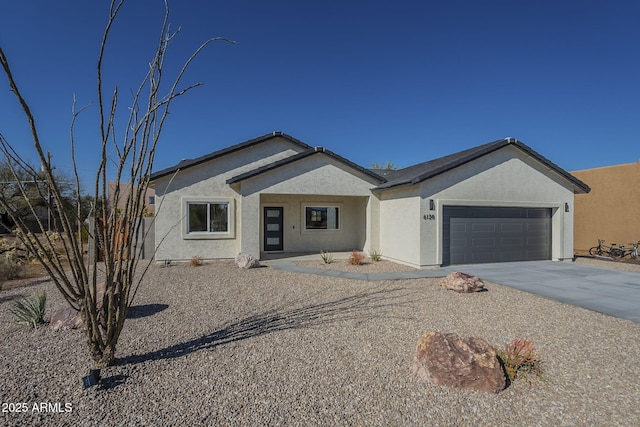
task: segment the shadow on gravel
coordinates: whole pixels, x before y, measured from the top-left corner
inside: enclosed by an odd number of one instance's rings
[[[0,304],[6,302],[21,298],[23,298],[26,296],[23,294],[15,294],[13,295],[9,295],[0,297]]]
[[[100,390],[106,390],[114,388],[119,385],[125,383],[128,377],[124,375],[116,375],[100,379]]]
[[[231,323],[213,333],[182,343],[152,352],[119,358],[115,361],[115,365],[136,364],[155,360],[177,358],[194,352],[213,348],[217,346],[252,338],[275,332],[313,327],[338,322],[353,320],[365,320],[385,316],[378,310],[388,307],[394,307],[410,302],[409,295],[405,289],[395,288],[361,293],[333,301],[303,306],[298,308],[288,309],[277,308],[253,315],[237,322]],[[291,306],[292,302],[286,305]]]
[[[154,315],[170,307],[166,304],[159,304],[155,303],[153,304],[149,304],[134,306],[129,307],[127,314],[127,319],[136,319]]]

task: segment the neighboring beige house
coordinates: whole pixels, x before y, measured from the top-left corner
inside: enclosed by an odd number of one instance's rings
[[[382,252],[384,258],[416,267],[430,267],[451,264],[529,260],[568,260],[573,258],[573,221],[574,195],[589,192],[587,185],[514,138],[506,138],[396,171],[374,171],[366,169],[322,147],[312,147],[284,133],[274,132],[153,173],[151,179],[158,202],[164,206],[155,219],[156,260],[187,260],[197,255],[205,259],[232,258],[241,251],[259,258],[271,253],[279,253],[362,250]]]
[[[108,197],[109,209],[117,209],[122,210],[124,209],[127,197],[132,188],[131,184],[120,183],[120,196],[118,200],[114,201],[114,194],[117,181],[108,181]],[[155,190],[150,187],[147,190],[144,196],[145,209],[148,216],[153,216],[155,213]]]
[[[596,245],[598,239],[604,239],[607,244],[615,243],[620,244],[634,243],[640,241],[640,160],[639,162],[577,171],[571,173],[588,184],[592,190],[589,194],[577,195],[575,201],[574,228],[574,245],[576,252],[581,253]]]

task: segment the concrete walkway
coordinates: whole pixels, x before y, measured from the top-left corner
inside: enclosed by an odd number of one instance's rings
[[[640,273],[622,271],[574,264],[563,262],[544,261],[462,265],[451,266],[430,270],[417,270],[409,272],[398,272],[367,274],[301,267],[289,259],[268,261],[272,268],[286,271],[357,280],[371,281],[384,280],[403,280],[421,278],[436,278],[443,277],[452,272],[457,271],[475,275],[484,280],[525,291],[530,293],[635,322],[640,324]]]

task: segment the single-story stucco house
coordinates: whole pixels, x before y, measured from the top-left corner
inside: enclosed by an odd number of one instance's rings
[[[368,170],[322,147],[312,147],[282,132],[274,132],[194,159],[184,160],[172,167],[152,173],[151,181],[156,193],[156,215],[155,220],[156,260],[188,260],[197,255],[203,259],[232,258],[240,251],[261,258],[271,253],[281,253],[360,250],[381,252],[386,259],[421,268],[452,264],[532,260],[567,260],[573,258],[573,214],[574,194],[588,193],[587,185],[516,139],[506,138],[399,170]]]

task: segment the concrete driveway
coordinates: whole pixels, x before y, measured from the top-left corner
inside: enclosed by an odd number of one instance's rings
[[[454,271],[459,271],[475,275],[487,281],[511,287],[555,300],[603,313],[612,316],[640,323],[640,273],[621,271],[562,262],[544,261],[535,261],[531,262],[523,262],[465,265],[448,266],[443,269]]]

